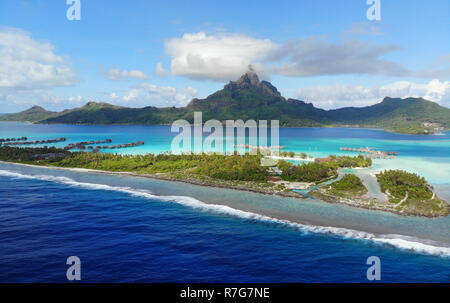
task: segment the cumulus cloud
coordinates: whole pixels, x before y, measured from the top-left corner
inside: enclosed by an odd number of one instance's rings
[[[371,105],[379,102],[386,96],[399,98],[412,97],[422,97],[425,99],[436,102],[443,106],[450,107],[450,81],[442,81],[435,79],[427,83],[417,83],[406,81],[400,81],[381,86],[366,87],[358,85],[343,85],[339,84],[327,86],[318,86],[301,88],[297,90],[296,95],[297,98],[308,102],[312,102],[317,107],[330,109],[351,106],[358,107]]]
[[[76,73],[71,67],[69,62],[54,52],[54,46],[49,42],[36,40],[27,32],[17,28],[5,27],[0,27],[0,92],[1,112],[8,112],[17,111],[17,109],[24,109],[34,104],[39,104],[51,108],[64,102],[69,102],[69,100],[56,96],[52,93],[52,89],[56,87],[76,85],[77,79]]]
[[[116,100],[120,98],[119,97],[115,92],[113,92],[109,94],[109,98],[112,100]]]
[[[13,93],[9,92],[5,93],[0,90],[1,110],[2,113],[12,112],[16,112],[27,109],[34,105],[39,105],[49,110],[61,110],[80,106],[87,102],[85,98],[79,95],[75,96],[64,97],[56,95],[49,89],[30,89],[28,90],[17,90]]]
[[[248,64],[252,64],[257,71],[262,66],[259,61],[278,46],[269,39],[258,39],[243,35],[221,33],[213,35],[208,35],[202,32],[191,34],[185,34],[180,38],[173,38],[166,41],[165,46],[166,53],[171,57],[171,70],[172,74],[191,78],[202,79],[211,79],[221,81],[234,79],[246,72]]]
[[[197,33],[186,33],[180,38],[173,38],[166,41],[165,48],[167,55],[171,57],[171,73],[175,75],[204,79],[210,79],[220,81],[225,81],[236,78],[246,71],[248,65],[252,65],[259,74],[277,74],[286,76],[297,77],[328,75],[355,74],[401,76],[412,74],[401,65],[383,58],[387,54],[400,50],[399,46],[388,44],[377,44],[372,42],[355,39],[350,39],[339,42],[331,42],[324,37],[314,37],[292,40],[280,45],[268,39],[258,39],[244,35],[225,33],[207,34],[203,32]],[[356,25],[352,30],[353,33],[376,29],[370,27],[360,28]],[[162,66],[158,65],[157,70],[163,72]]]
[[[323,38],[311,37],[311,38],[292,40],[279,47],[277,50],[269,55],[268,60],[281,63],[282,64],[271,68],[272,73],[288,76],[299,77],[327,75],[357,74],[376,75],[404,76],[410,73],[405,68],[394,62],[384,59],[383,56],[393,51],[399,50],[398,46],[392,45],[376,44],[369,41],[363,41],[355,39],[351,39],[343,42],[329,42]]]
[[[0,30],[0,89],[16,90],[37,89],[59,86],[73,85],[76,81],[76,74],[62,57],[54,54],[54,47],[51,43],[47,42],[38,41],[32,38],[29,33],[16,28],[2,27]]]
[[[133,89],[129,91],[123,98],[123,99],[125,102],[129,102],[136,99],[138,96],[140,92],[141,91],[137,89]]]
[[[160,76],[158,77],[163,77],[169,74],[169,72],[164,68],[160,62],[158,63],[157,64],[155,68],[155,72],[154,70],[155,75]]]
[[[123,96],[121,101],[116,101],[115,104],[117,104],[134,107],[148,106],[165,107],[170,107],[172,106],[179,107],[187,105],[191,99],[197,96],[198,92],[194,87],[187,87],[180,90],[170,86],[158,86],[153,84],[143,83],[142,84],[134,86]]]
[[[83,97],[79,95],[77,96],[70,96],[68,99],[69,103],[72,104],[77,104],[77,105],[81,104],[82,101],[83,103]]]
[[[149,78],[145,73],[139,70],[129,70],[131,71],[116,69],[111,69],[107,72],[106,77],[110,80],[115,80],[113,81],[124,80],[133,79],[144,80],[148,80]]]

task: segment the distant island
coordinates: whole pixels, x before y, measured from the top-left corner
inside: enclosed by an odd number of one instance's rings
[[[5,114],[0,116],[0,121],[27,121],[35,123],[52,124],[133,124],[166,125],[173,123],[176,119],[182,119],[193,122],[193,112],[202,111],[204,121],[214,119],[222,121],[230,119],[255,120],[280,120],[280,127],[355,127],[378,128],[393,132],[412,134],[431,134],[444,130],[450,129],[450,109],[441,106],[436,103],[420,98],[395,98],[385,97],[380,103],[365,107],[349,107],[332,110],[325,110],[314,107],[311,103],[289,98],[284,98],[270,82],[260,81],[255,72],[248,72],[235,81],[231,81],[220,90],[203,99],[194,99],[185,107],[178,108],[174,107],[160,108],[155,107],[133,108],[117,106],[106,103],[89,102],[82,107],[56,112],[48,111],[41,107],[34,106],[27,110],[13,114]]]
[[[220,187],[302,199],[315,197],[326,202],[346,204],[350,206],[391,212],[401,215],[411,215],[433,217],[449,215],[449,206],[447,202],[437,197],[425,179],[413,174],[398,170],[391,170],[379,173],[376,177],[382,191],[387,197],[386,201],[380,201],[366,195],[368,190],[358,176],[351,174],[341,174],[341,169],[368,167],[372,166],[372,160],[361,155],[353,157],[345,156],[329,156],[325,162],[323,158],[315,159],[310,158],[304,153],[297,155],[293,152],[283,152],[284,158],[309,160],[304,163],[297,165],[284,160],[278,161],[270,156],[259,153],[255,155],[244,154],[240,155],[236,151],[234,155],[212,154],[187,154],[177,155],[168,153],[137,155],[128,155],[93,152],[72,152],[68,150],[52,147],[32,148],[28,147],[24,148],[7,146],[0,146],[0,161],[67,169],[82,170],[86,172],[129,175],[184,182],[204,186]]]

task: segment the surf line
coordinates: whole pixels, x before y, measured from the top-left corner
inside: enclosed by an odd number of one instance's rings
[[[71,186],[84,188],[92,190],[103,190],[121,192],[132,196],[150,199],[155,199],[166,202],[177,203],[197,210],[235,217],[247,220],[254,220],[282,225],[307,233],[309,232],[321,234],[327,234],[337,236],[344,238],[351,238],[361,240],[369,240],[375,243],[389,245],[403,250],[412,251],[419,253],[444,257],[450,257],[450,247],[435,246],[417,241],[407,240],[399,238],[377,236],[371,233],[339,227],[323,226],[317,226],[298,223],[283,219],[279,219],[247,211],[244,211],[224,205],[214,204],[209,204],[192,197],[186,196],[158,196],[146,190],[136,189],[129,187],[121,187],[102,184],[79,182],[67,177],[63,177],[47,175],[28,175],[7,170],[0,170],[0,176],[28,179],[36,179],[49,182],[53,182]]]

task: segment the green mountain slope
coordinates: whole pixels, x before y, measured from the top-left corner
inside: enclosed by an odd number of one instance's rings
[[[186,107],[180,108],[171,107],[165,108],[148,107],[140,108],[131,108],[116,106],[106,103],[100,103],[90,102],[82,107],[63,111],[59,113],[48,112],[41,108],[36,106],[24,112],[0,116],[0,120],[31,121],[42,123],[91,124],[169,124],[178,119],[183,119],[193,122],[193,112],[200,110],[203,114],[203,121],[214,119],[222,121],[229,119],[234,120],[280,120],[280,126],[292,127],[297,126],[333,126],[376,127],[396,132],[421,134],[434,132],[441,129],[450,129],[450,110],[435,103],[421,98],[408,98],[404,99],[387,97],[380,103],[370,106],[358,108],[354,107],[343,108],[334,110],[323,110],[303,101],[284,98],[272,84],[266,81],[260,81],[255,73],[248,72],[235,81],[231,81],[220,90],[203,99],[193,99]]]
[[[59,114],[59,115],[40,121],[40,123],[46,123],[50,124],[54,123],[73,124],[168,124],[175,120],[186,111],[182,108],[159,108],[153,107],[135,108],[131,108],[116,106],[106,103],[100,103],[90,102],[82,107],[64,111]]]
[[[34,122],[46,119],[59,113],[55,112],[48,111],[43,108],[39,106],[34,106],[32,107],[19,113],[9,114],[5,114],[0,116],[0,121],[21,121]]]
[[[450,129],[450,109],[441,106],[434,102],[429,101],[422,98],[392,98],[386,97],[382,102],[371,106],[360,108],[345,108],[329,111],[330,117],[330,121],[334,121],[338,124],[347,124],[376,127],[403,133],[428,133],[436,131],[438,129]]]
[[[189,111],[202,111],[204,120],[212,119],[223,120],[231,119],[234,120],[241,119],[245,121],[249,119],[260,120],[271,120],[275,119],[280,120],[280,125],[285,126],[310,126],[315,125],[319,126],[325,118],[326,111],[315,108],[312,104],[308,104],[302,101],[291,99],[286,100],[273,85],[266,81],[260,81],[255,73],[247,73],[238,80],[225,85],[223,89],[218,91],[204,99],[195,99],[191,101],[186,108]]]

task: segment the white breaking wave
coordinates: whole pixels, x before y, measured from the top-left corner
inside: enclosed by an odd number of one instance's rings
[[[36,179],[45,181],[61,183],[66,185],[94,190],[104,190],[122,192],[133,196],[159,200],[177,203],[197,210],[219,214],[232,216],[245,219],[265,222],[273,224],[280,224],[286,226],[305,232],[336,235],[345,238],[349,238],[373,241],[376,243],[390,245],[402,249],[420,253],[445,257],[450,257],[450,247],[438,246],[429,243],[425,240],[407,236],[397,235],[376,235],[371,233],[344,228],[327,226],[316,226],[292,222],[288,220],[280,219],[258,214],[252,212],[239,210],[228,206],[216,204],[209,204],[188,196],[161,196],[152,194],[150,191],[128,187],[113,186],[102,184],[79,182],[67,177],[44,175],[28,175],[6,170],[0,170],[0,176],[27,179]]]

